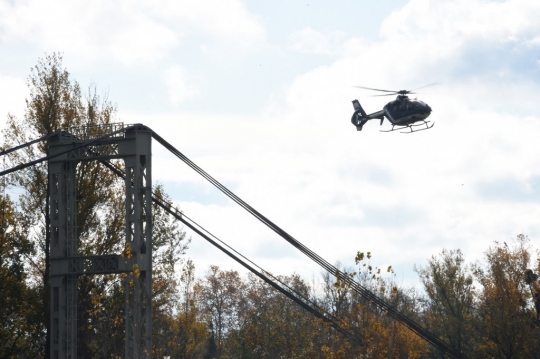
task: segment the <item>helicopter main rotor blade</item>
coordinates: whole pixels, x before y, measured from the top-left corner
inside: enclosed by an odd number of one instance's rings
[[[353,87],[359,88],[371,90],[384,92],[388,92],[397,93],[397,91],[387,90],[371,88],[367,87],[359,86],[355,86]]]
[[[442,83],[433,83],[426,85],[413,89],[412,91],[416,91],[416,90],[425,88],[433,86],[439,85]]]
[[[418,93],[407,91],[401,91],[397,92],[388,94],[378,95],[372,95],[369,97],[378,97],[385,96],[402,95],[416,94]]]

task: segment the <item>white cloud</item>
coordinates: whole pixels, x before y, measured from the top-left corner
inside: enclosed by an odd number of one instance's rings
[[[509,0],[502,2],[492,2],[481,0],[438,1],[426,0],[411,0],[406,6],[390,15],[381,25],[381,33],[385,40],[383,44],[392,46],[398,59],[410,66],[412,61],[420,61],[424,63],[443,62],[438,66],[444,75],[461,60],[462,66],[476,69],[480,76],[488,69],[499,66],[502,72],[507,69],[503,66],[516,59],[520,51],[526,51],[538,46],[535,40],[540,32],[540,24],[537,20],[540,9],[540,3],[533,0]]]
[[[492,240],[504,240],[521,232],[540,237],[538,199],[505,202],[485,195],[478,187],[508,177],[522,189],[540,175],[540,155],[536,147],[540,124],[537,102],[540,91],[538,80],[539,9],[536,1],[509,0],[505,2],[413,0],[384,21],[379,42],[367,42],[359,37],[345,39],[341,33],[327,33],[307,27],[290,36],[288,45],[293,52],[333,55],[338,60],[297,76],[284,92],[285,103],[273,103],[273,110],[250,115],[224,112],[212,105],[193,113],[155,114],[121,114],[131,123],[146,123],[234,192],[327,260],[351,263],[357,250],[372,251],[378,261],[394,265],[398,271],[412,271],[412,262],[420,263],[443,248],[461,248],[468,258],[479,258]],[[49,6],[27,1],[16,7],[0,2],[0,14],[1,42],[32,36],[45,47],[57,41],[93,58],[105,58],[129,64],[131,60],[151,62],[177,48],[185,37],[204,34],[224,41],[252,44],[264,38],[264,29],[240,1],[211,2],[162,2],[160,7],[137,1],[129,10],[127,3],[89,2],[85,13],[53,3]],[[351,100],[359,98],[368,113],[381,109],[391,98],[369,97],[369,92],[351,87],[355,85],[394,89],[411,88],[440,80],[443,85],[427,89],[419,96],[434,109],[430,119],[437,123],[432,130],[412,135],[378,133],[379,123],[368,123],[360,133],[350,124]],[[251,223],[228,205],[196,203],[180,194],[175,198],[187,213],[239,249],[245,248],[256,262],[268,260],[265,256],[257,257],[262,243],[280,240]],[[171,102],[177,104],[203,94],[198,81],[184,64],[164,70]],[[203,181],[156,145],[154,164],[154,180],[189,182],[207,191]],[[267,270],[318,274],[318,270],[284,253],[285,261],[272,260]],[[43,18],[33,18],[32,11],[47,13],[47,6],[57,13],[48,25]],[[215,258],[208,256],[200,260],[216,263]],[[68,25],[56,27],[64,17]],[[0,95],[10,94],[0,88]]]
[[[86,61],[113,60],[125,65],[130,65],[153,62],[166,56],[178,45],[184,36],[205,33],[217,38],[242,44],[254,42],[264,36],[264,29],[238,0],[203,2],[185,0],[181,1],[154,2],[144,0],[115,2],[99,0],[89,2],[61,0],[43,2],[38,0],[29,0],[12,3],[6,0],[1,0],[0,5],[0,42],[11,43],[22,41],[36,45],[47,51],[59,51],[75,54]]]
[[[444,248],[461,248],[475,258],[479,258],[491,241],[514,236],[521,232],[540,234],[536,218],[540,212],[539,199],[524,202],[500,203],[481,196],[477,186],[486,181],[511,176],[526,187],[530,178],[540,175],[540,155],[536,149],[540,123],[536,105],[540,90],[534,70],[523,69],[523,64],[539,55],[530,42],[540,31],[540,4],[532,1],[507,1],[503,3],[490,3],[483,1],[433,1],[413,0],[386,20],[382,27],[383,41],[369,44],[361,39],[348,39],[343,58],[330,65],[318,68],[297,78],[288,91],[289,119],[293,124],[291,130],[305,149],[313,154],[312,160],[301,165],[316,168],[308,188],[295,187],[285,198],[296,198],[310,210],[319,212],[320,218],[356,218],[356,231],[348,231],[343,224],[331,229],[315,225],[324,237],[359,236],[366,239],[361,245],[384,253],[391,246],[398,249],[385,261],[408,263],[421,261]],[[353,110],[349,100],[359,98],[368,112],[379,110],[390,98],[370,98],[367,91],[352,89],[353,84],[398,90],[441,80],[445,83],[439,87],[426,89],[420,97],[431,105],[434,111],[430,119],[437,123],[433,130],[413,135],[378,134],[379,125],[371,122],[358,134],[348,120]],[[366,181],[365,173],[374,163],[382,167],[391,175],[392,183],[380,185],[371,179]],[[391,223],[400,222],[400,210],[403,215],[417,211],[425,217],[399,226],[400,230],[394,231]],[[380,214],[380,221],[365,222],[367,211],[375,206],[399,211]],[[355,166],[356,178],[335,176],[336,168],[327,162],[336,162],[340,167]],[[323,202],[327,198],[338,198],[337,203],[328,202],[319,210],[314,198]],[[340,252],[333,246],[329,253],[345,256],[346,250]],[[507,44],[524,52],[510,53]],[[298,176],[289,182],[301,182]]]
[[[192,84],[193,83],[188,74],[187,70],[179,66],[174,66],[166,70],[164,75],[164,79],[168,87],[169,93],[169,98],[171,102],[175,105],[192,99],[201,93],[197,86]]]
[[[185,0],[183,1],[171,0],[160,2],[159,6],[155,6],[155,2],[147,1],[146,5],[152,13],[170,23],[181,21],[189,23],[189,28],[201,30],[218,38],[223,38],[244,43],[249,43],[260,40],[264,36],[265,32],[257,17],[250,13],[240,0],[219,0],[201,1]]]
[[[60,51],[70,53],[87,61],[111,59],[126,65],[131,65],[136,63],[153,61],[160,58],[178,42],[178,35],[171,29],[146,15],[136,3],[99,1],[86,2],[72,1],[53,1],[47,2],[29,0],[22,2],[16,2],[11,5],[3,3],[4,11],[0,12],[0,30],[4,41],[24,41],[39,46],[46,51]]]
[[[540,175],[540,156],[536,147],[540,121],[535,104],[540,88],[528,79],[515,77],[524,70],[505,56],[507,49],[494,46],[474,47],[479,37],[490,44],[511,42],[518,47],[528,42],[537,25],[527,20],[540,16],[540,10],[532,3],[511,1],[501,4],[473,1],[459,3],[412,1],[405,8],[395,13],[385,22],[382,42],[369,44],[361,39],[348,39],[340,60],[299,76],[287,89],[287,109],[270,118],[263,115],[251,118],[217,117],[181,124],[190,127],[175,140],[195,156],[191,158],[221,181],[237,183],[236,193],[312,249],[330,261],[341,260],[349,264],[357,250],[371,250],[377,258],[410,273],[413,263],[420,263],[443,248],[461,248],[469,259],[479,258],[493,240],[505,240],[522,232],[540,237],[538,200],[507,203],[486,198],[477,188],[487,181],[510,177],[526,187],[529,180]],[[442,79],[448,81],[420,96],[435,109],[430,119],[437,124],[432,130],[412,135],[378,133],[379,123],[370,123],[358,133],[349,122],[352,111],[351,99],[360,98],[366,110],[374,112],[392,98],[370,98],[368,93],[351,87],[357,85],[396,89],[423,85]],[[225,223],[238,223],[226,208],[214,209],[213,215]],[[496,62],[489,68],[474,57],[495,56]],[[368,173],[379,167],[387,179],[379,181]],[[288,263],[286,267],[304,273],[302,260],[295,265]],[[316,42],[300,42],[307,49],[317,53]],[[503,13],[511,14],[507,24],[496,19]],[[526,25],[519,25],[511,19],[524,17]],[[506,70],[505,76],[492,80],[502,68]],[[531,49],[520,57],[534,56],[535,49]],[[461,70],[469,61],[473,72]],[[321,34],[307,30],[313,40]],[[483,23],[493,17],[492,29]]]
[[[23,79],[16,77],[0,75],[0,118],[5,119],[8,113],[20,118],[25,115],[23,111],[14,111],[14,109],[20,110],[24,108],[25,103],[24,99],[28,96],[28,89]],[[5,121],[1,121],[2,127],[3,129]]]
[[[510,0],[498,2],[479,0],[411,0],[408,4],[398,11],[393,12],[382,24],[381,33],[388,39],[394,37],[402,39],[420,36],[422,40],[431,39],[437,39],[441,42],[441,46],[453,45],[446,42],[451,39],[479,38],[491,41],[495,40],[500,42],[513,41],[524,41],[536,36],[540,27],[536,17],[540,9],[540,3],[533,0]]]
[[[328,33],[322,33],[308,27],[297,31],[293,33],[289,36],[289,48],[295,51],[312,54],[333,55],[340,53],[342,50],[343,43],[346,38],[346,33],[339,31],[335,31]]]

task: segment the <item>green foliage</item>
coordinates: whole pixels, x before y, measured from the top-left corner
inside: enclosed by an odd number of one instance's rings
[[[43,328],[41,324],[42,318],[33,306],[39,306],[41,302],[40,293],[40,288],[29,281],[28,267],[23,264],[34,254],[34,248],[27,238],[28,229],[25,225],[24,218],[21,213],[17,211],[9,197],[1,195],[0,200],[0,329],[0,358],[19,358],[37,356],[44,348],[40,339]]]
[[[475,291],[471,269],[465,263],[461,250],[443,250],[439,257],[432,256],[425,268],[419,267],[415,268],[424,286],[426,293],[425,321],[429,329],[443,338],[455,349],[468,355],[472,354],[475,347],[475,331],[473,326],[475,299]]]
[[[540,352],[540,324],[537,319],[537,314],[534,303],[533,293],[529,290],[533,282],[529,286],[526,280],[530,280],[536,276],[525,277],[531,261],[531,255],[527,236],[519,235],[509,245],[505,242],[501,243],[495,242],[494,246],[490,247],[485,254],[486,260],[485,265],[477,265],[475,269],[475,277],[481,285],[481,290],[478,296],[477,314],[478,313],[477,325],[482,335],[482,340],[477,349],[482,356],[489,356],[505,358],[532,358]]]
[[[416,268],[424,285],[427,297],[425,301],[424,320],[428,327],[453,347],[460,350],[472,358],[535,358],[540,351],[540,323],[537,318],[538,310],[534,296],[539,293],[538,270],[529,269],[531,254],[527,236],[519,235],[510,244],[497,242],[485,252],[485,261],[466,266],[462,253],[458,250],[443,250],[439,257],[432,257],[426,268]]]

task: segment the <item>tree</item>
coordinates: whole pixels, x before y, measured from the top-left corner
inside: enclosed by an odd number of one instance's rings
[[[437,334],[444,340],[449,343],[452,348],[467,355],[474,353],[474,332],[473,321],[474,317],[475,293],[471,268],[465,264],[463,256],[460,250],[448,250],[444,249],[438,257],[432,256],[426,267],[415,267],[415,271],[419,274],[427,296],[425,312],[425,319],[429,330]]]
[[[0,331],[0,357],[4,358],[31,357],[38,355],[44,348],[40,339],[42,327],[38,312],[31,306],[40,302],[40,295],[39,288],[27,282],[29,269],[25,267],[25,257],[33,256],[34,250],[32,244],[27,239],[28,228],[25,224],[23,215],[16,208],[8,196],[0,195],[0,202]]]
[[[390,304],[402,313],[413,319],[418,319],[418,306],[414,290],[406,290],[398,287],[395,282],[395,274],[391,266],[376,267],[371,264],[372,252],[358,252],[355,261],[358,267],[357,271],[340,269],[341,273],[335,279],[326,274],[323,275],[324,285],[323,301],[328,310],[338,315],[342,325],[357,334],[362,340],[362,344],[347,341],[334,335],[324,343],[323,350],[326,358],[349,358],[353,357],[364,358],[419,358],[425,356],[427,349],[425,342],[415,334],[389,316],[383,311],[357,292],[350,290],[344,276],[352,278],[359,284]]]
[[[241,302],[238,320],[239,324],[238,328],[230,332],[226,340],[227,351],[232,358],[314,358],[322,356],[321,347],[316,345],[319,334],[319,322],[312,314],[307,312],[301,307],[254,275],[250,274],[245,282],[245,294]],[[313,299],[311,289],[297,274],[289,276],[279,276],[278,280],[293,290],[295,294],[307,298]]]
[[[244,285],[237,271],[221,271],[218,266],[211,265],[204,278],[195,285],[195,290],[197,301],[200,307],[200,312],[205,313],[207,315],[211,331],[210,335],[215,338],[217,349],[217,353],[216,357],[219,358],[223,352],[225,337],[230,330],[237,329],[238,319],[237,312],[239,308],[238,303],[243,293]]]
[[[195,299],[194,287],[195,281],[195,266],[191,260],[187,260],[182,269],[178,285],[180,289],[179,293],[180,297],[176,311],[176,315],[171,316],[169,330],[164,334],[168,339],[168,353],[171,357],[183,359],[196,358],[200,358],[205,352],[209,355],[214,355],[216,350],[215,341],[209,337],[209,329],[206,323],[201,321],[199,311]],[[208,350],[207,343],[212,345]]]
[[[95,86],[90,86],[88,92],[83,96],[79,84],[70,78],[69,72],[63,67],[61,54],[54,53],[38,61],[28,79],[30,95],[26,102],[25,117],[20,119],[8,114],[7,128],[3,131],[6,147],[12,147],[60,130],[84,126],[92,128],[113,123],[116,119],[116,106],[109,101],[106,95],[100,97]],[[100,255],[113,252],[119,253],[123,250],[124,234],[124,185],[122,180],[96,161],[83,161],[77,165],[77,195],[78,203],[77,232],[80,255]],[[119,275],[81,276],[78,282],[78,352],[80,357],[92,357],[100,353],[108,355],[123,355],[122,337],[115,334],[122,327],[123,305],[123,289]],[[24,219],[34,230],[28,234],[27,240],[34,245],[37,258],[45,258],[37,263],[39,279],[33,278],[40,285],[41,301],[42,324],[46,329],[46,343],[49,343],[49,257],[50,241],[48,213],[49,198],[47,180],[47,164],[43,163],[14,173],[10,178],[10,184],[24,189],[19,201]],[[169,218],[160,207],[154,206],[154,284],[154,291],[157,299],[154,312],[157,317],[163,314],[164,308],[174,301],[174,266],[178,264],[186,247],[186,239],[177,221]],[[47,155],[47,143],[40,143],[9,155],[10,164],[14,165]],[[154,192],[166,199],[162,188],[157,186]],[[116,313],[111,322],[108,314]],[[45,348],[45,357],[49,356],[49,349]]]
[[[479,318],[479,331],[482,335],[482,343],[477,350],[482,357],[509,358],[531,358],[538,357],[539,350],[538,341],[540,334],[540,328],[535,323],[534,302],[525,279],[525,274],[530,264],[530,252],[528,246],[528,237],[519,234],[516,239],[509,245],[505,242],[501,244],[497,242],[485,252],[486,262],[485,266],[478,265],[475,270],[475,276],[482,286],[480,295],[478,312]]]
[[[80,101],[80,89],[77,83],[73,84],[69,81],[69,73],[61,68],[62,55],[54,54],[44,59],[39,60],[37,66],[32,68],[28,83],[30,90],[30,98],[26,100],[27,109],[23,120],[19,120],[12,115],[8,115],[7,127],[4,131],[4,147],[9,148],[27,141],[72,125],[80,124],[82,108]],[[23,171],[14,173],[10,178],[12,183],[27,190],[19,199],[22,211],[26,214],[25,220],[32,226],[39,227],[38,231],[31,234],[31,241],[37,244],[36,249],[44,254],[45,262],[40,270],[42,277],[43,286],[42,309],[44,314],[43,323],[46,329],[47,337],[46,343],[49,344],[49,320],[48,316],[49,298],[49,254],[50,238],[47,230],[48,220],[47,214],[48,202],[46,164],[40,164]],[[25,162],[47,152],[47,143],[41,143],[36,146],[28,147],[23,152],[13,153],[8,157],[12,164]],[[49,354],[49,348],[45,347],[45,352]]]
[[[354,291],[352,303],[353,303],[351,317],[357,322],[352,325],[360,332],[364,340],[364,345],[356,350],[368,358],[419,358],[425,356],[427,349],[426,343],[414,333],[391,317],[387,316],[385,312]],[[356,281],[376,295],[410,318],[418,321],[418,309],[415,290],[398,287],[395,279],[396,275],[392,266],[376,267],[371,264],[372,252],[358,252],[355,258],[358,269],[356,276]]]

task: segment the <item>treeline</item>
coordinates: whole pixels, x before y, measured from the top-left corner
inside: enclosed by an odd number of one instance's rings
[[[193,284],[191,288],[185,287],[176,321],[179,345],[167,349],[171,357],[188,358],[439,358],[440,353],[402,325],[398,323],[329,274],[323,274],[320,283],[309,283],[296,275],[280,278],[296,291],[316,302],[323,309],[339,318],[342,326],[356,332],[362,341],[362,345],[345,338],[252,275],[243,278],[235,271],[226,271],[212,265],[203,278],[188,280]],[[430,259],[427,264],[416,268],[424,287],[420,290],[395,286],[392,268],[376,268],[370,264],[370,253],[357,253],[357,271],[345,270],[358,282],[434,333],[440,338],[470,358],[540,358],[540,283],[537,278],[540,268],[540,255],[532,252],[527,236],[520,235],[508,244],[495,242],[485,253],[483,261],[467,265],[460,250],[445,250]],[[193,318],[189,324],[185,318]]]
[[[203,277],[196,279],[193,262],[183,259],[189,241],[179,225],[158,207],[154,207],[153,268],[153,357],[192,358],[441,358],[440,354],[423,340],[351,290],[344,282],[327,273],[321,275],[320,279],[310,282],[295,274],[279,278],[298,293],[316,303],[319,308],[338,318],[342,327],[356,334],[358,341],[346,338],[252,275],[242,276],[237,272],[211,266]],[[518,235],[516,239],[505,243],[494,242],[486,251],[482,261],[468,264],[459,250],[445,250],[429,259],[426,265],[415,267],[424,288],[405,288],[395,284],[392,267],[379,268],[372,264],[371,253],[356,253],[355,268],[339,268],[358,282],[434,333],[442,340],[471,358],[540,358],[540,253],[533,250],[526,235]],[[14,200],[4,192],[0,197],[0,358],[48,358],[51,335],[49,325],[49,235],[46,230],[47,216],[47,167],[42,164],[3,178],[3,188],[16,187],[20,195]],[[3,132],[3,147],[8,148],[68,127],[108,124],[116,121],[116,107],[91,86],[85,94],[64,68],[59,53],[40,59],[28,78],[30,93],[24,119],[8,115],[7,127]],[[124,248],[124,218],[123,183],[96,162],[88,161],[78,165],[78,207],[77,230],[80,255],[98,255],[123,252]],[[124,287],[121,275],[80,276],[78,283],[77,342],[78,356],[82,358],[122,358],[124,353]],[[47,144],[40,144],[7,156],[7,166],[12,166],[47,154]],[[158,185],[154,194],[169,199]]]

